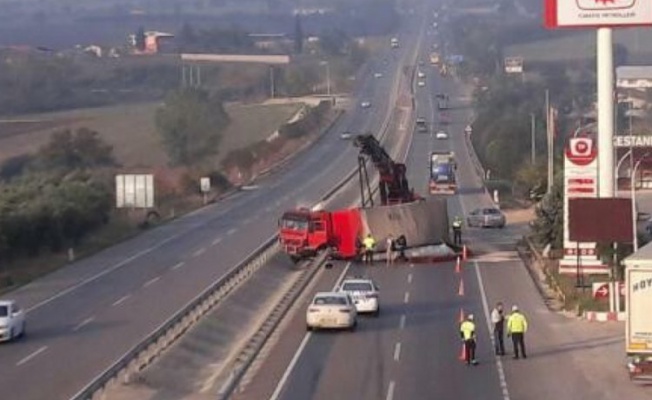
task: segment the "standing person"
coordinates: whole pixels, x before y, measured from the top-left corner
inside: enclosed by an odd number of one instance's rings
[[[491,313],[491,319],[493,326],[495,353],[496,355],[505,356],[504,339],[504,327],[505,321],[503,305],[501,302],[498,302],[494,308]]]
[[[397,250],[399,251],[399,255],[398,258],[403,261],[408,261],[407,257],[406,257],[405,253],[407,246],[407,242],[406,238],[404,234],[401,234],[396,241]]]
[[[376,243],[376,242],[371,233],[368,233],[364,240],[363,239],[364,255],[364,259],[365,263],[372,264],[373,264],[373,253],[375,249]]]
[[[389,234],[386,240],[386,250],[387,266],[388,266],[393,263],[394,259],[394,252],[395,242],[394,238],[392,234]]]
[[[475,357],[476,343],[476,334],[475,329],[474,318],[473,314],[469,314],[466,320],[461,323],[460,328],[460,334],[464,345],[465,353],[465,361],[467,365],[477,365],[478,363]]]
[[[462,221],[460,217],[456,216],[454,219],[452,226],[454,235],[454,244],[458,246],[462,245]]]
[[[518,306],[514,305],[512,307],[512,312],[507,320],[507,332],[508,336],[511,335],[513,344],[514,354],[514,359],[518,359],[520,354],[519,349],[522,351],[523,358],[527,358],[526,350],[524,340],[524,336],[527,330],[527,320],[523,314],[519,310]]]

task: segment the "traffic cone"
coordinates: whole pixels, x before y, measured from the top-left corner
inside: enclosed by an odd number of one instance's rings
[[[459,256],[458,256],[456,260],[455,272],[459,274],[461,271],[461,260]]]
[[[463,309],[460,309],[459,320],[460,325],[465,319],[465,317]]]
[[[466,361],[466,347],[463,342],[461,349],[460,355],[459,356],[459,360],[462,361]]]
[[[462,258],[465,262],[467,260],[468,254],[466,245],[463,245],[462,252]]]
[[[464,296],[464,286],[463,279],[460,279],[460,282],[458,290],[458,296]]]

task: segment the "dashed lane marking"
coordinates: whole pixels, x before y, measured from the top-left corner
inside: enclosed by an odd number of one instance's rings
[[[390,381],[389,384],[386,397],[386,400],[393,400],[394,397],[395,383],[394,381]]]
[[[406,292],[404,296],[404,303],[406,303],[406,305],[409,301],[410,293],[408,292]]]
[[[406,320],[406,315],[404,314],[400,316],[399,328],[402,330],[405,328]]]
[[[394,361],[398,362],[400,360],[401,346],[401,342],[397,342],[395,345],[393,359],[394,357]]]
[[[113,303],[112,306],[117,306],[121,304],[129,298],[132,296],[130,295],[125,295]]]
[[[192,257],[198,257],[203,254],[206,250],[205,248],[201,248],[197,250],[192,254]]]
[[[16,366],[20,366],[28,362],[40,354],[44,352],[48,348],[47,346],[43,346],[37,350],[22,359],[16,363]]]
[[[214,239],[211,244],[214,246],[217,245],[222,242],[223,239],[220,237],[218,237]]]
[[[410,283],[411,283],[413,278],[413,276],[411,272],[409,275],[408,273],[407,282]]]
[[[153,284],[159,280],[160,280],[161,277],[159,276],[154,278],[153,278],[148,281],[144,283],[143,287],[145,288]]]
[[[171,267],[171,270],[176,270],[180,268],[184,265],[186,264],[184,262],[180,262]]]
[[[72,331],[75,332],[77,331],[86,325],[87,325],[92,322],[95,318],[94,317],[90,317],[84,320],[73,328]]]

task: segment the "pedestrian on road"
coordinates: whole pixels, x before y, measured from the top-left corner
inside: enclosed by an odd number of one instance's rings
[[[372,264],[373,264],[373,254],[375,249],[376,243],[376,242],[371,233],[369,233],[365,238],[363,241],[364,253],[364,259],[365,263]]]
[[[394,259],[395,240],[392,234],[389,234],[386,240],[386,256],[387,266],[388,266],[393,263]]]
[[[398,259],[405,262],[408,261],[408,257],[407,259],[405,252],[407,247],[407,242],[406,238],[404,234],[402,234],[397,238],[396,242],[396,246],[399,253]]]
[[[466,319],[466,320],[461,323],[460,328],[460,334],[464,345],[465,361],[467,365],[477,365],[478,363],[475,357],[476,343],[476,334],[475,329],[474,318],[473,314],[469,314]]]
[[[501,356],[505,356],[504,337],[504,329],[505,321],[503,305],[501,302],[498,302],[494,308],[491,313],[491,320],[493,325],[493,329],[495,350],[495,354]]]
[[[526,317],[520,312],[518,306],[514,305],[512,307],[512,312],[507,320],[507,334],[512,337],[514,353],[514,359],[518,359],[520,354],[522,353],[523,358],[527,358],[524,337],[528,326]]]
[[[462,219],[458,216],[456,216],[454,220],[452,225],[454,236],[454,244],[459,247],[462,243]]]

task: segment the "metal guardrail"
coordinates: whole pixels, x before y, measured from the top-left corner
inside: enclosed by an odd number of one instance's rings
[[[154,361],[159,354],[167,348],[201,318],[238,286],[264,265],[279,251],[279,245],[276,234],[263,243],[240,263],[216,281],[165,322],[154,330],[142,341],[132,348],[71,398],[71,400],[89,400],[101,398],[110,387],[118,383],[129,383],[133,376]],[[354,170],[321,197],[321,201],[326,201],[333,196],[354,177],[357,170]],[[388,125],[394,114],[393,105],[389,104],[391,110],[381,126],[379,140],[386,136]],[[398,90],[399,79],[394,84],[392,92]]]
[[[244,260],[212,284],[180,310],[151,333],[141,342],[131,349],[78,393],[71,398],[75,400],[82,400],[100,398],[109,387],[117,382],[129,383],[132,376],[153,361],[157,356],[235,288],[260,268],[278,251],[279,246],[275,236],[261,245]]]

